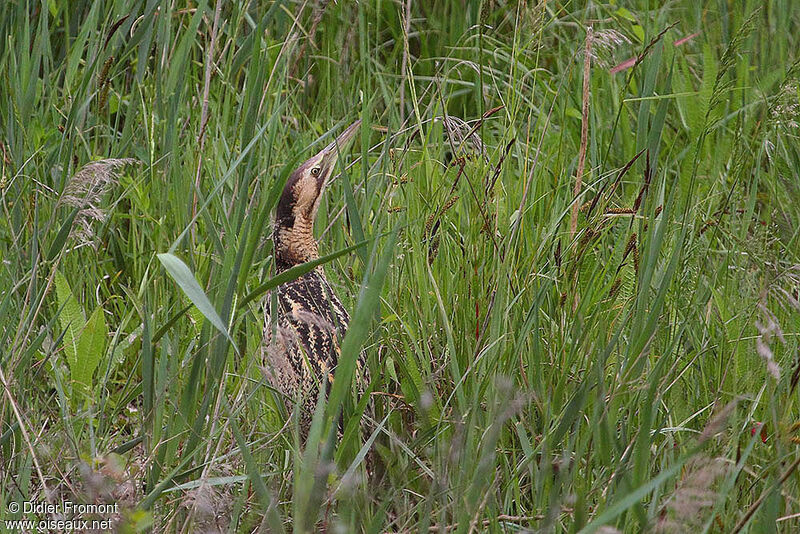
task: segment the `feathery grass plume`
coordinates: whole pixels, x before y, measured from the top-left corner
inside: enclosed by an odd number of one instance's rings
[[[614,29],[594,31],[593,38],[593,44],[590,52],[592,61],[596,63],[602,68],[607,69],[611,68],[614,63],[613,56],[615,51],[621,46],[625,44],[630,44],[631,42],[625,35]]]
[[[780,308],[786,311],[800,311],[800,302],[793,293],[800,289],[800,265],[793,265],[787,269],[762,293],[757,306],[761,317],[755,321],[755,326],[759,333],[756,342],[756,351],[766,364],[767,370],[776,380],[780,379],[780,367],[775,360],[772,347],[774,337],[783,345],[787,344],[776,314],[767,306],[769,297],[774,298]]]
[[[717,494],[713,488],[718,479],[727,473],[730,467],[723,458],[710,458],[705,455],[699,455],[688,462],[684,469],[682,478],[674,492],[667,497],[654,530],[661,533],[682,533],[702,526],[708,510],[715,502]],[[726,427],[728,420],[738,404],[739,399],[735,398],[711,416],[698,438],[698,445],[702,445],[721,433]]]
[[[711,417],[701,433],[698,439],[699,444],[703,444],[708,441],[721,432],[727,424],[728,417],[731,415],[738,404],[739,399],[735,398],[724,406],[716,413]]]
[[[292,370],[291,363],[289,359],[289,349],[298,339],[295,331],[283,326],[277,326],[274,337],[272,334],[271,321],[267,318],[264,329],[265,333],[264,337],[265,342],[260,345],[260,368],[263,375],[269,379],[273,383],[277,383],[277,377],[282,376],[289,376]]]
[[[724,458],[710,458],[704,455],[692,459],[685,468],[683,476],[676,489],[669,498],[655,527],[655,532],[664,533],[679,533],[688,532],[695,528],[701,528],[706,518],[708,510],[714,503],[717,497],[717,493],[714,489],[715,483],[723,476],[728,473],[730,466]]]
[[[780,367],[775,360],[772,348],[773,337],[777,339],[781,344],[786,345],[786,341],[776,315],[768,306],[768,300],[771,296],[781,309],[787,312],[795,311],[800,312],[800,302],[795,294],[800,288],[800,265],[793,265],[780,274],[762,294],[757,306],[761,316],[754,324],[760,335],[756,340],[756,349],[758,354],[766,363],[768,371],[777,381],[780,377]]]
[[[456,151],[453,155],[454,158],[460,154],[471,155],[479,155],[488,161],[488,154],[484,144],[477,132],[474,126],[460,118],[452,115],[434,117],[434,121],[441,121],[445,127],[445,131],[448,141]],[[476,126],[480,126],[480,122],[476,122]]]
[[[126,517],[136,506],[141,498],[141,477],[144,463],[141,447],[135,447],[132,452],[132,458],[128,459],[116,453],[94,458],[89,462],[81,460],[73,471],[66,474],[59,492],[61,499],[76,502],[87,502],[106,506],[112,510],[103,518],[110,521],[114,528],[124,530],[130,520]]]
[[[199,486],[188,491],[183,499],[182,504],[190,513],[193,531],[209,534],[223,533],[228,531],[232,501],[230,491],[219,491],[218,487],[229,489],[228,485],[215,486],[210,484],[206,480],[202,480]]]
[[[797,59],[789,68],[781,84],[779,91],[772,100],[769,109],[770,123],[774,125],[781,126],[788,129],[796,129],[800,120],[800,59]]]
[[[84,166],[71,177],[66,186],[58,202],[71,207],[80,208],[74,222],[72,237],[80,241],[87,243],[96,248],[96,244],[93,239],[92,224],[96,221],[104,222],[107,218],[107,211],[99,205],[108,191],[116,182],[121,167],[142,163],[134,158],[109,158],[91,162]]]
[[[323,331],[332,332],[336,330],[335,326],[320,315],[315,313],[304,310],[297,310],[296,315],[297,319],[305,323],[316,327]]]

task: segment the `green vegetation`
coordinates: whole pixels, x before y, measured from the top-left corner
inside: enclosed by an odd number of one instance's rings
[[[334,532],[686,532],[797,532],[800,514],[800,302],[800,13],[793,0],[466,2],[455,1],[221,2],[7,0],[0,6],[0,370],[0,520],[36,516],[8,511],[10,502],[119,502],[121,532],[153,528],[159,532],[329,531]],[[328,399],[322,397],[304,447],[295,420],[263,374],[271,290],[284,279],[273,279],[271,213],[284,181],[293,168],[357,118],[363,119],[360,141],[340,159],[342,175],[326,192],[317,225],[325,271],[353,317],[336,382]],[[373,380],[369,399],[352,394],[349,382],[360,349],[365,351]]]

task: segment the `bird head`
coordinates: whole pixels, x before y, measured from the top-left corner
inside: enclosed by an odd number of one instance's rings
[[[273,238],[275,243],[276,258],[280,266],[289,266],[301,263],[317,257],[317,245],[312,235],[314,222],[324,190],[333,174],[339,155],[358,131],[360,120],[352,124],[326,147],[300,165],[290,176],[287,181],[277,206]]]

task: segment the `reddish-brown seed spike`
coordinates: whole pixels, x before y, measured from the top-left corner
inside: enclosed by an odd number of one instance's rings
[[[495,107],[487,111],[483,114],[482,119],[485,119],[493,115],[504,108],[505,107],[504,105],[500,105],[500,106]]]
[[[613,298],[617,293],[621,285],[621,279],[617,277],[613,283],[609,291],[609,297]]]
[[[648,149],[646,156],[646,166],[644,179],[644,183],[641,188],[636,200],[634,204],[634,211],[638,211],[642,203],[644,196],[648,189],[652,179],[653,173],[651,166],[650,157],[650,153]]]
[[[630,252],[636,248],[637,234],[633,233],[630,237],[626,245],[623,255],[622,262],[624,262],[627,257],[630,253]]]
[[[717,224],[717,222],[713,220],[708,220],[701,228],[699,232],[700,235],[704,234],[710,227],[718,225]]]
[[[113,63],[114,59],[114,55],[108,57],[100,71],[98,75],[98,79],[97,83],[98,87],[102,87],[105,84],[110,67]]]
[[[583,247],[588,244],[588,242],[597,234],[594,230],[590,228],[586,228],[584,231],[582,236],[578,244],[579,248]]]
[[[502,165],[516,140],[515,138],[512,138],[506,146],[504,151],[502,155],[495,168],[494,173],[490,182],[486,184],[485,193],[487,196],[492,192],[501,172]]]
[[[436,216],[435,212],[427,218],[425,226],[425,230],[424,235],[427,236],[431,234],[432,229]]]
[[[124,22],[129,18],[130,14],[124,16],[112,25],[107,34],[104,44],[103,48],[105,49],[108,45],[109,42],[115,33]]]
[[[654,217],[658,217],[663,210],[663,205],[659,205],[656,209],[654,213]]]
[[[645,192],[647,188],[647,184],[643,184],[636,199],[634,203],[633,209],[634,211],[638,211],[638,210],[641,205]]]
[[[105,108],[107,101],[110,84],[108,80],[106,80],[101,89],[98,98],[98,108],[101,110]]]
[[[557,243],[556,248],[554,254],[555,262],[558,270],[560,271],[562,263],[562,259],[561,240],[559,239]]]
[[[636,209],[620,208],[609,208],[606,212],[606,214],[617,215],[632,215],[636,213]]]
[[[460,196],[456,195],[452,197],[447,201],[447,202],[442,208],[440,211],[440,215],[444,213],[448,210],[456,203]]]
[[[480,325],[480,310],[479,303],[476,299],[475,306],[475,315],[476,319],[475,330],[475,337],[477,341],[479,339]]]
[[[432,264],[438,255],[438,253],[440,242],[440,236],[436,235],[433,239],[430,247],[428,253],[428,261],[429,265],[433,265]]]
[[[612,185],[612,191],[616,188],[617,184],[621,181],[622,178],[645,151],[645,149],[643,149],[638,153],[629,161],[626,164],[620,172],[615,180]],[[605,185],[601,190],[595,197],[589,209],[588,214],[590,214],[594,209],[599,201],[605,187]]]
[[[99,89],[98,100],[98,107],[101,111],[106,106],[110,83],[107,77],[111,66],[114,60],[114,56],[112,55],[107,58],[98,76],[98,85]]]

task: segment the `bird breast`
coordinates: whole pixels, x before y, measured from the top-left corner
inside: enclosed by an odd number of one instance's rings
[[[277,288],[277,305],[278,351],[284,353],[272,358],[275,385],[291,396],[299,390],[307,391],[311,388],[317,388],[319,379],[331,384],[340,353],[340,341],[344,336],[349,320],[349,316],[320,270],[314,270]]]

